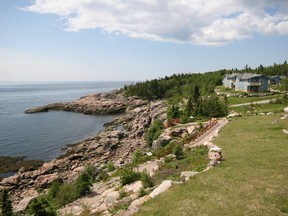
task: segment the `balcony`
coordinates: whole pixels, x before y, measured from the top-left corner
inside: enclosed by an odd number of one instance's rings
[[[248,84],[246,85],[251,86],[261,86],[261,82],[248,82]]]

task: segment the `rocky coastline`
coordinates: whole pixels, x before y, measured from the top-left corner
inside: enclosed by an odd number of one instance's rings
[[[109,93],[103,93],[93,94],[83,97],[78,100],[70,102],[49,104],[49,105],[26,110],[25,113],[30,114],[40,112],[46,112],[52,110],[57,110],[75,112],[86,114],[101,114],[124,113],[121,116],[106,124],[106,128],[96,136],[80,142],[75,145],[68,147],[66,154],[50,162],[47,162],[37,169],[33,170],[22,167],[15,175],[3,179],[0,183],[0,190],[9,189],[15,212],[23,212],[32,199],[39,195],[38,190],[47,188],[49,184],[56,180],[60,182],[72,182],[86,166],[90,164],[100,169],[111,160],[116,167],[129,163],[135,150],[139,149],[145,151],[145,132],[154,119],[164,119],[166,114],[166,108],[163,101],[157,101],[151,102],[135,97],[126,97],[118,91],[114,91]]]

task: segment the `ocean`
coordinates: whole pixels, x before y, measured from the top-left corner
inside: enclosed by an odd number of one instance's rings
[[[54,111],[32,114],[23,114],[26,109],[49,104],[49,103],[71,101],[91,93],[108,92],[121,87],[130,82],[56,82],[34,83],[22,83],[0,82],[0,156],[24,156],[28,159],[37,159],[49,161],[64,153],[63,149],[68,144],[72,144],[96,135],[99,131],[103,129],[103,124],[114,119],[117,115],[86,115],[78,113]]]

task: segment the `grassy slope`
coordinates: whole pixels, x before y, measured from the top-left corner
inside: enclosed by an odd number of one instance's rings
[[[270,100],[270,99],[282,97],[282,95],[272,95],[272,96],[256,97],[238,98],[240,97],[228,97],[229,106],[230,105],[246,103],[255,102],[265,100]]]
[[[181,185],[175,186],[167,192],[144,204],[137,216],[152,215],[162,216],[173,215],[177,216],[184,215],[230,215],[288,215],[288,214],[282,213],[280,209],[288,212],[288,136],[282,133],[283,128],[288,129],[288,120],[280,120],[278,124],[271,124],[272,120],[279,119],[279,113],[271,116],[255,116],[245,117],[234,120],[228,124],[214,141],[214,143],[222,147],[225,160],[222,164],[207,172],[199,174],[187,182]]]

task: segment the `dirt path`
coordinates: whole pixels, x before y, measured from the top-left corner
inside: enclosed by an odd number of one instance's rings
[[[190,142],[190,143],[185,145],[185,147],[193,147],[198,146],[204,144],[204,142],[208,142],[210,141],[217,136],[220,129],[225,126],[228,122],[228,120],[226,119],[218,119],[218,123],[216,125],[203,135],[194,141]]]
[[[268,100],[263,100],[259,101],[251,102],[239,104],[230,105],[229,107],[235,107],[244,106],[252,104],[266,104],[270,102],[272,100],[270,99],[266,99]]]

